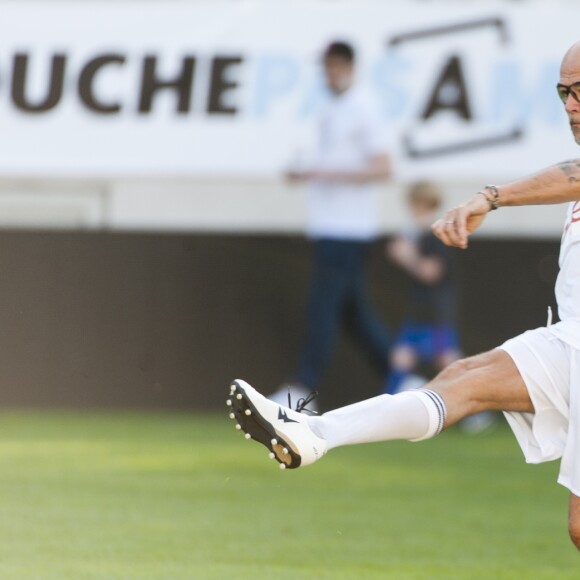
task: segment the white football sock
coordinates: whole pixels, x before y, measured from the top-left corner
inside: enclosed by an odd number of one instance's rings
[[[312,430],[327,441],[330,449],[338,446],[392,440],[405,440],[418,441],[432,437],[439,433],[444,425],[446,413],[445,405],[440,395],[427,389],[422,389],[391,395],[382,395],[328,412],[319,417],[309,417],[308,422]]]

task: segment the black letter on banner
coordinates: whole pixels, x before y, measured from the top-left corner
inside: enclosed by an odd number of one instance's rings
[[[122,64],[126,61],[124,56],[117,54],[110,54],[97,57],[89,61],[82,69],[79,78],[79,96],[84,105],[93,112],[104,114],[116,113],[120,111],[121,107],[119,104],[106,104],[97,100],[93,92],[94,79],[98,71],[104,66],[111,63]]]
[[[157,91],[164,89],[172,89],[177,91],[179,97],[178,104],[178,113],[187,113],[190,109],[190,104],[195,63],[195,58],[189,57],[184,58],[181,71],[178,77],[172,81],[162,81],[156,78],[156,70],[157,58],[153,56],[147,56],[144,61],[140,100],[138,109],[140,113],[151,112],[153,98]]]
[[[454,111],[461,117],[466,120],[472,119],[471,109],[469,103],[461,61],[459,57],[454,55],[448,61],[438,79],[427,106],[421,117],[426,120],[432,117],[438,112],[442,110],[450,110]]]
[[[23,111],[34,113],[46,112],[54,108],[59,102],[62,96],[63,88],[66,59],[66,55],[58,54],[53,55],[48,93],[45,99],[39,103],[35,104],[30,103],[26,99],[25,93],[28,64],[28,54],[17,53],[14,58],[13,74],[11,92],[14,105],[19,109]]]
[[[226,80],[225,76],[229,67],[233,65],[239,65],[242,61],[242,57],[214,57],[211,69],[212,69],[210,85],[210,92],[207,111],[211,114],[236,114],[237,108],[233,107],[229,107],[222,104],[222,97],[227,91],[235,88],[239,85],[237,82]]]

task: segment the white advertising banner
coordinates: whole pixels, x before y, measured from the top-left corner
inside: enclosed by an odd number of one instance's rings
[[[556,89],[560,57],[577,38],[580,7],[529,3],[449,3],[357,1],[317,2],[232,1],[133,3],[93,2],[55,2],[45,1],[0,2],[0,176],[272,176],[285,169],[299,150],[308,156],[316,130],[317,113],[325,98],[320,66],[320,51],[329,40],[346,39],[357,48],[359,81],[375,92],[381,105],[385,135],[397,160],[397,175],[403,179],[425,176],[448,179],[510,178],[577,154]]]

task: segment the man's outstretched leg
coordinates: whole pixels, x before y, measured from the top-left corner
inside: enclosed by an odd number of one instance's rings
[[[314,417],[282,407],[266,399],[245,382],[234,381],[228,402],[232,410],[230,415],[249,438],[253,438],[270,449],[270,455],[279,461],[282,467],[294,468],[312,463],[322,457],[328,450],[339,446],[400,439],[418,441],[433,437],[443,429],[472,414],[489,410],[504,411],[533,412],[533,406],[524,382],[511,357],[504,351],[498,349],[453,363],[423,389],[392,395],[382,395]]]

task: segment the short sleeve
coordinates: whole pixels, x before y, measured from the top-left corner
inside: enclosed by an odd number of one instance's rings
[[[391,147],[389,146],[390,140],[386,130],[386,127],[381,115],[378,101],[373,94],[365,94],[359,103],[360,111],[360,117],[362,141],[363,148],[369,157],[382,154],[388,154]]]

